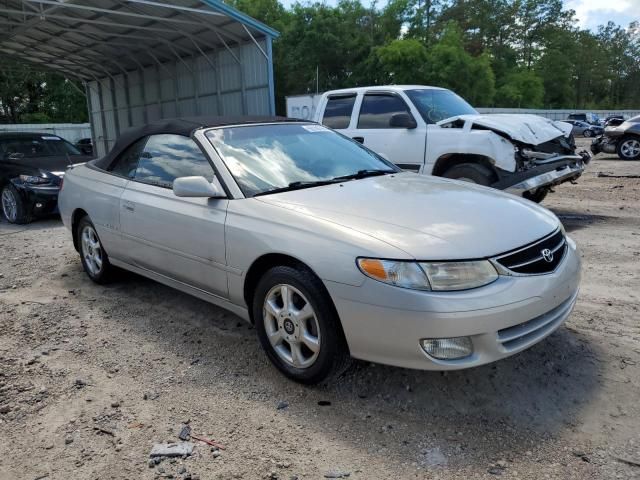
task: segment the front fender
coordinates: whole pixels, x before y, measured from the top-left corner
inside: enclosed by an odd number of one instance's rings
[[[468,130],[464,128],[448,128],[437,127],[429,130],[427,142],[430,155],[428,156],[432,159],[431,172],[436,161],[444,156],[460,154],[480,155],[487,158],[495,167],[508,172],[515,172],[517,167],[515,156],[515,147],[509,140],[491,131],[485,130]]]

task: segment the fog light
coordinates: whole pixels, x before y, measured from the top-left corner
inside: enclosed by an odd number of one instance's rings
[[[468,337],[458,337],[454,338],[421,339],[421,345],[424,351],[429,355],[434,358],[442,360],[452,360],[467,357],[473,353],[473,347],[471,339]]]

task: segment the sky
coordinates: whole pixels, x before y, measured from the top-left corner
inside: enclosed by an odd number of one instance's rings
[[[640,0],[563,0],[566,7],[575,10],[578,21],[582,28],[594,30],[600,25],[606,24],[610,20],[619,25],[627,27],[630,22],[634,20],[640,20]],[[280,0],[287,7],[296,2],[298,0]],[[338,0],[319,0],[331,5],[335,5]],[[382,6],[387,2],[384,0],[378,0],[378,6]],[[363,4],[368,4],[370,0],[361,0]],[[306,0],[300,0],[303,4]]]

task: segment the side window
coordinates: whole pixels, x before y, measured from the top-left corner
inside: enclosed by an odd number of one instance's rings
[[[362,129],[384,129],[391,128],[390,123],[391,118],[394,114],[410,112],[404,101],[399,96],[388,94],[366,94],[363,99],[360,111],[357,128]]]
[[[330,128],[337,129],[344,129],[348,128],[350,121],[356,97],[355,93],[354,95],[329,97],[323,115],[322,124]]]
[[[141,155],[134,179],[138,181],[172,189],[173,182],[176,178],[188,176],[204,176],[209,182],[213,180],[214,172],[207,159],[198,146],[191,138],[179,135],[168,134],[150,135]]]
[[[138,140],[121,153],[114,163],[110,166],[109,170],[118,175],[129,178],[133,178],[135,174],[139,161],[142,152],[147,139],[146,137]]]

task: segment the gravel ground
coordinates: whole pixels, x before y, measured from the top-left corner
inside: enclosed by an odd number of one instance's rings
[[[360,363],[332,384],[309,388],[289,382],[269,365],[252,328],[233,315],[211,305],[135,275],[126,275],[106,288],[92,284],[84,274],[68,233],[57,219],[42,220],[25,227],[0,223],[0,479],[40,479],[171,478],[316,479],[348,474],[350,479],[471,478],[640,478],[640,179],[623,176],[640,174],[640,162],[622,162],[612,157],[598,156],[577,185],[562,185],[544,204],[558,214],[582,250],[584,264],[582,288],[576,308],[564,327],[534,348],[490,366],[444,374]],[[221,451],[197,441],[193,456],[149,464],[149,453],[154,443],[175,441],[184,422],[189,422],[193,433],[219,442],[226,448]],[[598,172],[621,177],[601,177]]]

